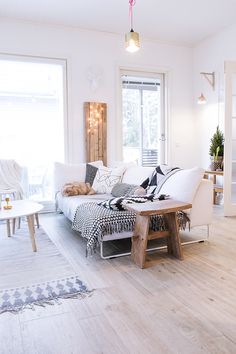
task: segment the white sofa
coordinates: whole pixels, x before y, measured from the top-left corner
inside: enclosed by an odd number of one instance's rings
[[[160,191],[161,194],[169,194],[171,198],[192,203],[192,208],[187,213],[191,222],[190,224],[191,228],[198,226],[205,225],[209,227],[212,221],[213,204],[212,201],[212,182],[202,178],[204,173],[204,169],[194,168],[196,169],[183,170],[173,175],[162,187]],[[65,183],[76,181],[85,181],[86,164],[70,165],[55,163],[54,170],[54,186],[56,194],[57,208],[71,221],[73,221],[77,207],[82,204],[88,202],[93,202],[97,203],[112,197],[112,194],[104,194],[86,195],[67,197],[63,197],[60,192],[61,189]],[[150,176],[154,169],[153,167],[144,167],[131,165],[126,168],[121,182],[132,184],[140,185],[146,178]],[[103,236],[103,241],[107,241],[117,239],[131,237],[132,232],[107,235]],[[102,164],[101,162],[94,163],[98,166]],[[102,243],[101,246],[101,255],[104,259],[102,252]]]

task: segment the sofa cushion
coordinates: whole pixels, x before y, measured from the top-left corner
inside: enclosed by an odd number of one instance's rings
[[[154,168],[152,167],[133,166],[129,166],[131,167],[127,167],[124,173],[122,180],[123,183],[133,184],[140,185],[143,181],[145,179],[149,177],[152,173]]]
[[[164,194],[169,194],[171,198],[188,203],[192,203],[198,187],[203,177],[204,173],[204,169],[196,167],[191,169],[185,169],[177,171],[177,172],[169,177],[162,186],[159,193]]]
[[[125,168],[123,167],[118,168],[114,168],[114,169],[103,166],[102,166],[98,168],[92,187],[96,194],[97,193],[111,193],[111,191],[115,184],[119,183],[121,181]]]
[[[91,164],[87,163],[86,166],[86,171],[85,182],[90,184],[91,187],[92,185],[94,180],[98,169],[99,168]]]
[[[54,165],[54,191],[56,192],[61,190],[64,185],[68,182],[76,181],[79,182],[83,182],[85,181],[86,169],[86,163],[73,164],[69,164],[57,162],[55,162]],[[103,165],[102,161],[98,160],[90,163],[91,164],[98,167]]]
[[[83,204],[86,203],[98,203],[108,199],[111,198],[111,194],[101,194],[87,195],[83,195],[68,197],[63,197],[61,193],[59,191],[56,196],[56,207],[58,211],[61,210],[66,217],[72,221],[74,220],[75,213],[78,206]]]
[[[130,195],[144,195],[146,194],[146,190],[143,188],[137,185],[125,183],[118,183],[112,188],[111,193],[113,197],[118,197]]]

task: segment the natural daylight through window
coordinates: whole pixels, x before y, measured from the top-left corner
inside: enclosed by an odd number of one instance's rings
[[[0,58],[0,159],[15,159],[24,169],[24,178],[23,182],[26,195],[31,199],[39,201],[49,201],[53,199],[52,190],[52,165],[53,161],[64,161],[64,113],[63,64],[40,60],[17,60],[14,56],[14,59],[4,59]]]
[[[163,103],[163,76],[161,75],[153,77],[142,77],[127,75],[122,75],[122,100],[123,122],[123,157],[126,162],[135,161],[140,165],[145,166],[155,166],[159,163],[163,163],[165,159],[165,125]]]

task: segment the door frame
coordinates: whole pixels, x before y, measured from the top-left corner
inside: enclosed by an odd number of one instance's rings
[[[236,202],[232,202],[232,187],[233,183],[232,178],[232,164],[234,163],[236,167],[236,160],[233,161],[232,145],[232,120],[233,116],[232,103],[233,90],[232,89],[232,75],[235,74],[236,76],[236,61],[224,61],[225,85],[225,130],[224,153],[224,216],[236,216]]]
[[[116,133],[117,137],[116,142],[116,150],[117,160],[123,161],[123,134],[122,123],[123,119],[122,112],[122,82],[121,78],[127,71],[131,75],[143,77],[154,77],[159,75],[163,75],[163,82],[164,86],[163,91],[163,98],[162,113],[164,116],[165,142],[165,146],[164,148],[165,152],[164,163],[168,164],[170,157],[170,141],[169,137],[170,131],[170,121],[169,114],[170,110],[169,105],[169,101],[170,91],[169,86],[170,78],[171,74],[169,69],[165,68],[155,68],[137,67],[131,66],[121,65],[117,67],[117,106]]]

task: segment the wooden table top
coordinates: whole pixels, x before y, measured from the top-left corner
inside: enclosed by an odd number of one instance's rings
[[[223,176],[224,175],[224,171],[216,171],[206,170],[204,173],[208,175],[214,175]]]
[[[182,210],[190,209],[192,208],[192,204],[180,201],[177,201],[172,199],[169,199],[160,201],[159,200],[152,202],[129,204],[131,205],[126,205],[127,209],[136,213],[143,216],[165,214]]]

